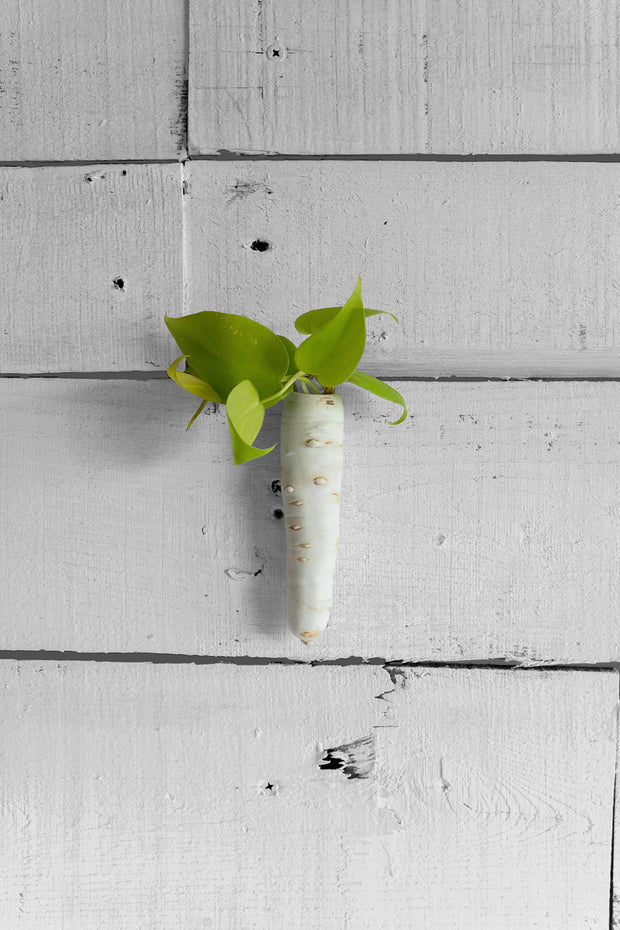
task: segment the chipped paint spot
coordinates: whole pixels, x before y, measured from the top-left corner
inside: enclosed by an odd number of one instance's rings
[[[350,779],[361,779],[370,777],[375,764],[376,757],[374,733],[348,743],[327,749],[319,763],[319,768],[323,770],[341,770]]]
[[[229,203],[246,198],[253,194],[260,192],[271,196],[273,192],[263,181],[251,181],[237,180],[233,186],[228,189],[231,191],[231,196],[228,201]]]
[[[263,572],[264,565],[255,571],[240,570],[233,568],[228,568],[224,570],[224,574],[233,581],[241,582],[246,580],[251,577],[255,577]]]
[[[302,529],[302,527],[301,525],[293,524],[291,526],[290,524],[290,529],[294,531],[297,531]]]
[[[322,476],[318,476],[313,479],[313,483],[320,486],[324,485],[328,483],[328,479]]]

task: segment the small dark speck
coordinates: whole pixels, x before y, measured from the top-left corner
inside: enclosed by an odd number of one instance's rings
[[[264,240],[256,239],[251,244],[251,250],[261,252],[267,251],[270,247],[270,243]]]
[[[281,484],[280,479],[274,479],[271,483],[271,490],[274,495],[279,496],[281,493]]]
[[[273,511],[273,515],[275,519],[279,520],[283,519],[284,515],[282,510],[280,509],[276,509]]]
[[[127,172],[124,168],[121,173],[122,176],[127,176]]]
[[[124,289],[125,283],[123,278],[119,277],[118,277],[113,280],[113,284],[115,288],[122,291]]]
[[[388,223],[388,221],[384,221],[383,225],[387,225]]]

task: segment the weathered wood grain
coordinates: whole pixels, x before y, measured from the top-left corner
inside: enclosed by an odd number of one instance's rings
[[[618,61],[620,41],[616,5],[609,0],[572,3],[535,3],[525,0],[503,4],[488,0],[474,2],[390,0],[383,2],[335,3],[325,0],[308,5],[299,0],[219,0],[209,4],[190,0],[190,152],[209,153],[220,151],[326,154],[371,153],[584,153],[617,152],[620,146]]]
[[[304,660],[350,656],[439,661],[506,659],[527,664],[620,661],[617,608],[620,579],[620,385],[616,383],[398,383],[409,405],[410,418],[399,427],[387,426],[394,408],[352,387],[342,391],[345,402],[345,456],[340,543],[331,626],[310,648],[295,640],[286,630],[283,524],[279,518],[278,453],[233,467],[225,413],[220,406],[203,415],[189,433],[184,430],[195,401],[170,382],[6,379],[0,385],[0,474],[0,522],[5,540],[0,557],[0,649],[127,651],[236,656],[288,656]],[[278,441],[279,408],[269,409],[260,445]]]
[[[0,667],[2,874],[0,909],[5,925],[23,930],[93,930],[102,928],[186,930],[291,927],[328,930],[349,926],[365,930],[454,928],[575,930],[607,928],[615,742],[616,674],[479,670],[395,671],[393,684],[384,670],[370,667],[267,667],[4,663]]]
[[[186,94],[185,5],[182,0],[141,0],[135,3],[124,3],[119,0],[56,0],[52,3],[41,3],[34,0],[4,0],[0,37],[0,161],[28,161],[126,159],[174,159],[185,152]]]
[[[181,314],[183,293],[182,169],[180,165],[141,165],[131,164],[79,167],[0,168],[0,369],[5,372],[107,371],[164,368],[174,345],[163,323],[164,313]]]
[[[620,930],[620,864],[619,843],[618,839],[620,835],[620,780],[618,776],[620,769],[620,701],[616,709],[615,721],[618,737],[616,770],[614,794],[614,834],[612,840],[612,866],[611,879],[612,885],[610,899],[610,915],[609,930]]]
[[[369,344],[363,361],[368,371],[381,376],[617,377],[620,373],[620,166],[613,164],[355,162],[230,162],[187,165],[188,310],[220,309],[247,314],[290,336],[295,316],[311,308],[343,303],[361,272],[366,305],[396,312],[399,324],[382,315],[369,322]]]

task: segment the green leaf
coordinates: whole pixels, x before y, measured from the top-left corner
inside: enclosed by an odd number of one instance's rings
[[[390,385],[372,376],[357,370],[346,380],[365,389],[384,399],[388,400],[401,405],[403,409],[403,413],[397,421],[388,421],[389,425],[397,425],[407,418],[407,410],[406,405],[400,393]]]
[[[207,401],[203,400],[194,414],[187,425],[186,430],[189,430],[192,425],[201,413],[206,405]]]
[[[285,336],[279,335],[278,337],[282,342],[287,352],[288,358],[288,367],[286,372],[282,379],[283,381],[287,380],[298,371],[298,370],[295,364],[295,357],[296,347],[292,341]]]
[[[226,399],[236,385],[249,379],[255,386],[259,396],[266,397],[278,391],[281,386],[281,379],[288,367],[288,352],[280,338],[268,328],[242,315],[204,311],[177,318],[165,317],[166,324],[184,354],[188,359],[189,374],[196,376],[211,385],[220,398]]]
[[[210,384],[195,376],[186,372],[180,372],[176,370],[178,365],[186,356],[181,356],[171,364],[167,370],[167,375],[179,386],[190,393],[194,395],[202,398],[206,401],[212,401],[218,403],[223,403],[221,398]]]
[[[298,317],[295,322],[295,327],[300,334],[311,334],[328,322],[343,308],[339,307],[331,307],[312,310],[307,312]],[[375,315],[387,313],[397,322],[399,321],[396,316],[388,311],[377,310],[364,308],[365,317],[367,318]]]
[[[324,387],[332,387],[344,382],[355,369],[364,351],[366,337],[365,318],[361,295],[361,282],[359,278],[355,290],[344,306],[326,323],[308,337],[296,350],[295,361],[298,369],[317,378]]]
[[[244,380],[235,386],[228,395],[226,408],[232,443],[234,464],[241,464],[247,461],[257,458],[270,452],[275,446],[265,449],[256,449],[252,445],[261,428],[265,413],[265,408],[261,403],[255,386],[248,380]]]

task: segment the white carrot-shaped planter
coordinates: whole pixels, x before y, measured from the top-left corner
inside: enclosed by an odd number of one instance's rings
[[[323,632],[328,624],[332,603],[332,585],[339,541],[340,499],[342,480],[344,414],[341,396],[334,394],[315,394],[290,393],[284,401],[281,426],[281,483],[286,541],[288,612],[288,622],[291,632],[307,645]]]
[[[234,464],[241,464],[269,453],[274,448],[255,448],[254,443],[263,422],[265,409],[284,400],[281,430],[281,481],[286,538],[289,628],[303,643],[310,644],[327,627],[332,603],[332,587],[339,537],[339,521],[343,452],[343,404],[334,387],[347,381],[404,407],[398,424],[408,415],[401,394],[389,385],[356,369],[366,342],[365,318],[381,312],[363,308],[360,279],[345,306],[311,310],[294,321],[297,331],[308,336],[297,348],[289,339],[244,316],[205,311],[178,318],[166,317],[166,324],[184,354],[168,368],[168,374],[179,386],[203,400],[189,423],[189,428],[208,401],[225,404],[232,443]],[[181,359],[187,359],[185,372],[176,370]]]

